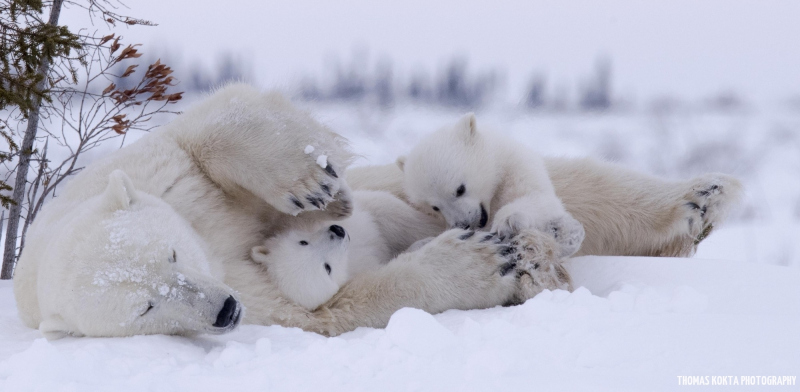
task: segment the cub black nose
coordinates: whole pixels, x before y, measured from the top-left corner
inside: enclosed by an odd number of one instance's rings
[[[482,203],[480,204],[481,214],[479,228],[484,228],[486,225],[488,221],[488,214]]]
[[[344,238],[346,234],[345,230],[340,226],[338,225],[331,225],[329,229],[332,232],[338,237],[340,238]]]
[[[214,327],[223,328],[228,327],[238,321],[237,312],[238,305],[236,301],[233,296],[229,296],[225,301],[222,308],[219,313],[215,322],[213,325]]]

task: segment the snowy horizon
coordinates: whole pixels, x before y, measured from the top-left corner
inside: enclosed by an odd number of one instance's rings
[[[116,28],[128,43],[143,43],[142,52],[173,62],[178,73],[196,67],[213,68],[219,55],[233,56],[261,87],[295,90],[305,77],[325,78],[335,63],[346,65],[359,57],[367,57],[371,66],[389,61],[398,77],[407,79],[420,71],[436,76],[454,59],[465,59],[473,72],[497,71],[504,88],[500,98],[513,104],[523,98],[533,76],[545,76],[550,94],[575,95],[600,58],[609,60],[613,67],[613,92],[623,100],[646,102],[664,97],[696,102],[723,94],[734,94],[748,101],[777,103],[800,98],[800,51],[794,50],[800,30],[795,18],[800,12],[800,3],[775,1],[651,1],[644,3],[628,0],[600,1],[517,1],[500,3],[488,1],[392,1],[376,4],[363,0],[342,2],[286,1],[259,2],[238,0],[222,3],[210,1],[170,1],[141,0],[127,3],[120,11],[158,23],[157,27]],[[83,10],[74,7],[63,12],[62,22],[70,26],[90,26]],[[106,25],[96,20],[93,28],[104,31]]]

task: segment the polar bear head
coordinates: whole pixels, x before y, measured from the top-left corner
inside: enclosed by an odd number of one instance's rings
[[[426,137],[411,151],[407,157],[398,159],[398,165],[404,172],[404,188],[411,202],[427,211],[442,214],[449,227],[481,228],[487,225],[490,204],[501,179],[499,177],[500,170],[491,141],[477,131],[475,116],[470,113],[463,117],[453,126],[444,128]]]
[[[204,243],[185,220],[161,199],[136,190],[125,173],[117,169],[112,175],[104,192],[85,201],[65,218],[44,249],[39,250],[37,295],[41,317],[39,328],[49,339],[65,335],[122,336],[145,334],[162,334],[224,333],[236,327],[243,314],[243,308],[235,298],[233,290],[212,277]]]
[[[252,259],[266,266],[269,275],[286,297],[307,309],[313,310],[331,298],[348,279],[348,254],[349,236],[340,225],[329,225],[317,230],[309,229],[294,229],[280,234],[267,240],[264,246],[257,246],[252,249]]]

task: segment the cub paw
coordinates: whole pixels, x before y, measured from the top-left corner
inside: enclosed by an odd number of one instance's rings
[[[583,225],[568,214],[558,218],[547,222],[544,232],[552,235],[559,247],[559,257],[564,258],[568,257],[576,253],[580,248],[585,236],[585,231]]]
[[[537,230],[552,236],[560,248],[558,252],[559,257],[568,257],[576,253],[580,248],[585,236],[583,225],[566,212],[562,215],[553,219],[542,221],[537,220],[532,214],[518,211],[516,212],[505,213],[502,210],[498,212],[498,218],[492,226],[492,232],[498,233],[501,238],[509,238],[525,230]]]
[[[524,212],[514,211],[504,211],[502,208],[497,214],[491,230],[493,233],[497,233],[501,238],[508,238],[516,234],[521,230],[535,227],[534,219],[528,214]]]

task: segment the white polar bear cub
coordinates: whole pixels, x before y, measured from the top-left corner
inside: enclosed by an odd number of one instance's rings
[[[404,158],[398,159],[398,164],[405,173],[404,188],[411,202],[421,208],[441,214],[449,226],[476,229],[490,225],[491,231],[507,237],[526,229],[535,229],[552,235],[561,247],[560,256],[567,257],[578,251],[585,235],[583,226],[566,211],[556,194],[542,158],[534,152],[517,146],[511,141],[477,132],[475,115],[469,112],[452,127],[444,128],[426,137]]]
[[[253,260],[266,266],[269,276],[287,298],[310,310],[315,309],[330,299],[346,283],[356,275],[377,269],[384,265],[414,242],[422,238],[438,235],[444,228],[439,222],[413,208],[388,192],[376,191],[355,191],[353,195],[353,214],[342,221],[305,224],[298,228],[292,228],[266,240],[265,245],[252,247],[251,255]]]

